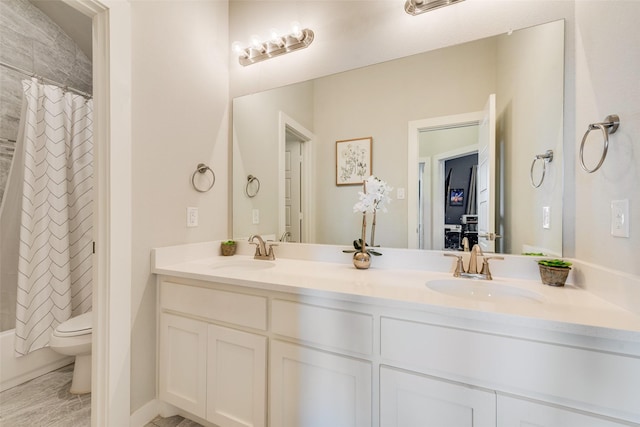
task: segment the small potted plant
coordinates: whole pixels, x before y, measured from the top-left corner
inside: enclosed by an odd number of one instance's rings
[[[221,252],[223,256],[231,256],[235,254],[236,250],[236,242],[232,240],[226,240],[228,241],[223,241],[221,244]]]
[[[547,285],[560,287],[565,285],[572,263],[558,259],[545,259],[543,260],[538,260],[539,269],[542,283]]]

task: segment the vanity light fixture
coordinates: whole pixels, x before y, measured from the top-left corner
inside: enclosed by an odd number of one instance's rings
[[[428,11],[460,2],[465,0],[406,0],[405,5],[405,10],[408,14],[413,15],[418,15]]]
[[[314,39],[314,34],[312,30],[308,29],[301,29],[298,23],[292,24],[292,32],[281,37],[275,29],[270,30],[270,37],[268,41],[263,41],[257,36],[252,36],[250,45],[243,48],[240,42],[234,42],[231,49],[239,55],[239,63],[244,66],[250,65],[258,62],[291,52],[308,47]]]

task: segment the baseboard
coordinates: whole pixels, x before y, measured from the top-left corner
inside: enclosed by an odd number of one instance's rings
[[[11,330],[0,333],[0,391],[7,390],[37,377],[67,365],[73,363],[74,359],[73,357],[62,355],[55,352],[48,348],[42,348],[26,355],[16,358],[14,354],[14,342],[15,330]]]
[[[143,427],[159,415],[161,411],[160,410],[161,405],[159,400],[153,399],[131,414],[129,427]]]

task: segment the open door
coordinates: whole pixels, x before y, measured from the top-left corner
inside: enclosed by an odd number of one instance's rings
[[[495,153],[496,149],[496,95],[491,93],[483,111],[483,117],[479,125],[478,146],[478,166],[477,187],[478,209],[478,242],[483,252],[495,252],[495,239],[499,237],[495,233],[495,209],[496,187],[495,183],[496,173]]]

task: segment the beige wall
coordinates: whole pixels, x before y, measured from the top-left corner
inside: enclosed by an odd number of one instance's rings
[[[640,244],[640,103],[640,52],[638,48],[640,37],[640,2],[634,1],[603,2],[599,1],[577,1],[576,6],[576,102],[575,119],[576,137],[572,145],[578,150],[580,142],[588,124],[601,121],[609,114],[620,115],[621,124],[616,134],[611,136],[608,156],[602,168],[593,174],[588,174],[582,170],[577,160],[575,164],[576,202],[575,218],[566,219],[576,223],[576,257],[580,259],[635,275],[640,275],[640,264],[638,260]],[[610,235],[610,201],[629,198],[631,238],[614,237]],[[597,161],[603,138],[592,132],[586,158],[592,167]]]
[[[357,201],[361,186],[339,187],[335,186],[335,141],[373,136],[372,173],[394,188],[393,201],[388,207],[388,212],[380,214],[377,220],[376,243],[388,247],[407,247],[407,199],[396,199],[397,188],[407,189],[407,146],[409,121],[472,112],[482,110],[488,95],[496,90],[493,41],[483,41],[435,51],[385,63],[353,72],[342,73],[315,81],[315,120],[314,127],[317,138],[316,151],[316,174],[317,237],[318,243],[349,244],[358,237],[361,218],[353,213],[353,206]]]
[[[228,139],[228,68],[227,3],[222,1],[135,1],[131,3],[132,27],[132,240],[131,339],[131,412],[155,398],[155,361],[156,355],[155,314],[156,296],[155,277],[150,274],[149,254],[152,247],[225,238],[227,233]],[[212,190],[206,193],[198,193],[191,186],[191,176],[199,162],[207,164],[216,172],[217,181]],[[199,207],[199,228],[186,228],[186,207]]]
[[[504,167],[504,173],[497,178],[501,202],[496,211],[499,226],[496,232],[505,238],[501,241],[504,253],[541,252],[548,254],[562,254],[562,223],[563,173],[563,134],[558,134],[557,129],[562,129],[563,117],[563,80],[557,77],[563,69],[564,47],[555,42],[564,36],[564,26],[562,20],[549,25],[536,27],[526,32],[514,32],[511,36],[499,38],[497,50],[497,108],[498,123],[497,138],[498,163]],[[538,188],[532,188],[530,176],[532,162],[536,155],[545,153],[548,149],[554,151],[553,161],[547,165],[544,182]],[[550,228],[545,230],[542,225],[542,207],[549,207],[551,215]],[[539,160],[534,169],[534,179],[538,182],[542,167]]]
[[[281,112],[308,129],[313,129],[313,85],[307,81],[276,90],[263,92],[234,100],[233,105],[233,233],[234,238],[246,238],[253,234],[274,235],[280,233],[278,225],[278,175],[279,137],[279,116]],[[249,173],[260,180],[260,191],[253,199],[246,196],[245,190]],[[259,224],[252,224],[252,209],[259,209],[260,220]]]

